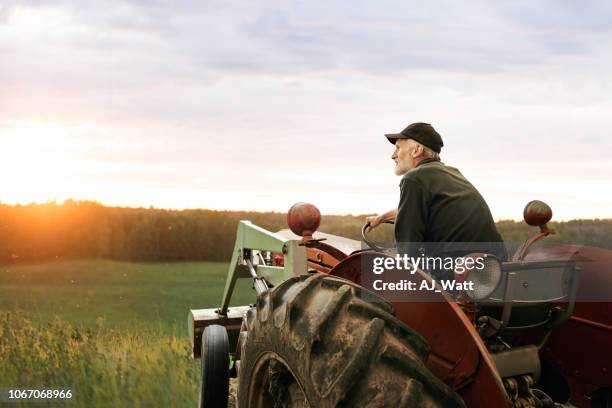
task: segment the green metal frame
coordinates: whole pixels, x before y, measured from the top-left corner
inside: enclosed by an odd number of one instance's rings
[[[255,225],[248,221],[240,221],[238,225],[235,244],[230,264],[226,283],[220,308],[218,313],[226,316],[237,278],[244,278],[263,279],[274,286],[294,276],[307,273],[307,262],[306,249],[301,240],[289,240]],[[254,264],[252,259],[259,251],[268,251],[276,253],[282,253],[284,257],[284,267],[269,266],[261,264]]]

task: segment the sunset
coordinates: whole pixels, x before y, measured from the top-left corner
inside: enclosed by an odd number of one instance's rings
[[[23,406],[255,408],[395,407],[610,408],[612,397],[612,30],[612,3],[604,1],[330,1],[156,0],[148,1],[0,0],[0,405]]]

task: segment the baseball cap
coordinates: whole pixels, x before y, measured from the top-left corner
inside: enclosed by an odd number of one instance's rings
[[[399,139],[412,139],[438,153],[440,153],[443,143],[441,136],[438,133],[429,123],[416,122],[409,125],[399,133],[393,134],[385,134],[390,143],[394,144]]]

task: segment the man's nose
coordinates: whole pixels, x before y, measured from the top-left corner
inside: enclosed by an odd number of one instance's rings
[[[398,157],[397,155],[397,151],[394,151],[391,157],[392,160],[394,160]]]

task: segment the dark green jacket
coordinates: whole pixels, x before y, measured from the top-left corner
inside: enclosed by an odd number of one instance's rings
[[[455,168],[446,165],[438,160],[426,159],[405,175],[400,182],[400,198],[395,226],[395,237],[399,252],[415,254],[415,249],[422,247],[421,243],[439,243],[429,246],[437,249],[433,251],[428,250],[426,255],[434,255],[443,252],[467,253],[480,251],[492,253],[504,259],[506,255],[501,236],[497,230],[489,208],[484,199],[472,184]],[[473,243],[468,248],[458,243]]]

